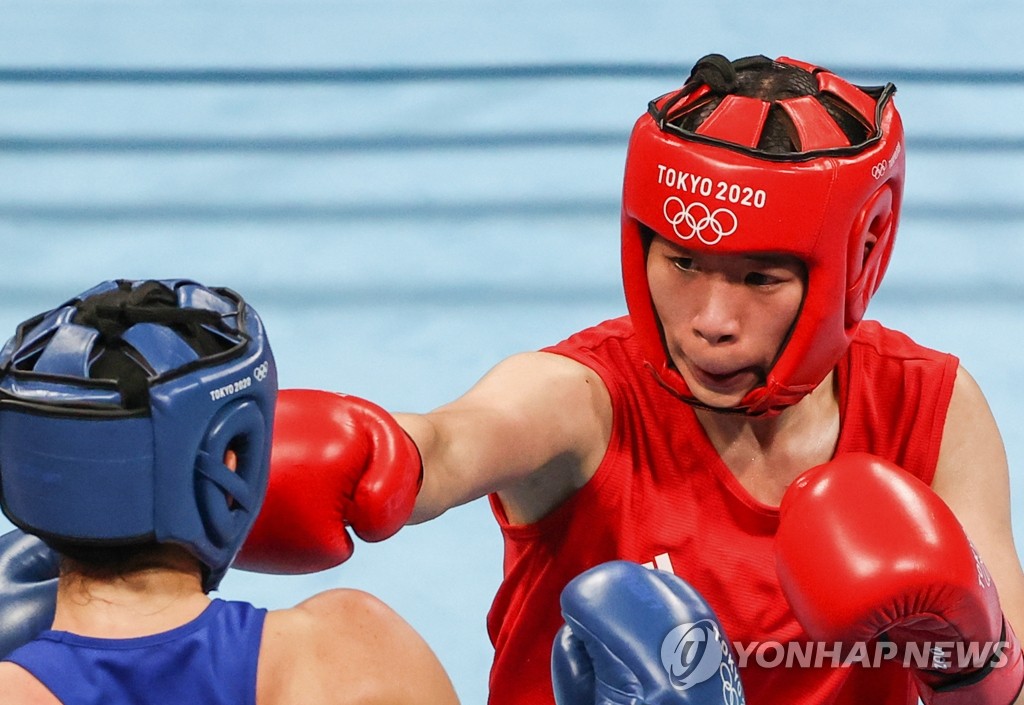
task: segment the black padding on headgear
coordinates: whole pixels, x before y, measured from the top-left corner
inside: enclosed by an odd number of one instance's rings
[[[177,329],[184,334],[185,339],[202,355],[214,354],[224,348],[219,345],[211,344],[211,336],[203,332],[202,326],[219,326],[222,317],[215,311],[180,307],[176,293],[159,281],[148,281],[132,289],[131,282],[120,281],[117,289],[97,294],[75,304],[77,311],[74,322],[93,327],[99,331],[101,341],[111,341],[120,340],[124,332],[135,324],[144,322],[163,324]]]
[[[117,288],[91,296],[75,303],[76,313],[73,319],[75,323],[95,328],[99,333],[95,349],[98,353],[89,370],[91,379],[116,379],[126,407],[136,408],[148,405],[148,377],[154,374],[142,356],[138,355],[124,339],[124,333],[138,323],[153,323],[167,326],[176,330],[184,341],[201,356],[208,356],[224,350],[226,346],[207,328],[221,326],[221,316],[216,311],[180,307],[176,293],[159,281],[147,281],[133,288],[131,282],[119,280]]]
[[[709,54],[698,60],[692,69],[686,83],[696,82],[707,85],[716,92],[729,93],[735,88],[737,73],[732,61],[720,54]]]
[[[666,118],[670,115],[673,107],[702,86],[707,86],[715,95],[727,95],[735,93],[739,85],[738,72],[757,66],[770,65],[775,63],[766,56],[758,55],[746,57],[732,61],[720,54],[710,54],[703,57],[696,62],[682,88],[657,108],[651,105],[652,114],[659,123],[663,125]]]

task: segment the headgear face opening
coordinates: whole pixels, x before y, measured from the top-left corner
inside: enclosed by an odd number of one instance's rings
[[[8,519],[40,537],[75,545],[126,546],[154,541],[181,545],[204,565],[203,587],[208,591],[216,588],[252,526],[266,492],[277,381],[275,363],[259,315],[233,291],[184,280],[140,281],[106,281],[59,307],[23,323],[0,354],[0,501]],[[238,457],[234,471],[224,464],[228,449]]]
[[[711,87],[693,78],[679,91],[655,99],[633,128],[625,168],[622,219],[622,267],[627,306],[647,362],[662,385],[690,404],[701,406],[670,359],[647,281],[646,260],[650,233],[698,253],[721,254],[773,253],[796,256],[807,268],[807,286],[801,310],[763,385],[753,388],[736,407],[716,410],[770,416],[796,403],[825,379],[849,346],[886,269],[895,238],[903,192],[904,174],[903,128],[892,99],[893,85],[865,90],[823,69],[786,58],[753,57],[732,62],[797,68],[810,73],[817,93],[769,101],[727,93],[694,131],[678,128],[679,117],[708,105]],[[768,114],[782,110],[797,151],[779,153],[758,147]],[[854,145],[823,105],[825,100],[862,125],[866,138]]]

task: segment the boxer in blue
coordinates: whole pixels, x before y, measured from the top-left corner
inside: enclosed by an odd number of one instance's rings
[[[15,645],[48,628],[0,662],[0,691],[9,705],[120,705],[327,703],[457,703],[454,690],[435,656],[409,625],[373,597],[350,589],[321,593],[293,608],[268,612],[247,603],[210,598],[253,524],[266,491],[277,386],[275,363],[259,316],[234,292],[186,281],[104,282],[61,306],[24,322],[0,355],[0,498],[5,515],[26,533],[14,532],[0,540],[3,646]]]

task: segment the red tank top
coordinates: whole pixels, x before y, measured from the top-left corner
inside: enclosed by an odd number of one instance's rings
[[[490,705],[538,705],[554,703],[550,680],[550,649],[562,621],[557,600],[564,585],[582,571],[608,560],[624,559],[672,570],[702,593],[719,617],[732,643],[806,641],[781,592],[774,566],[773,543],[779,511],[752,498],[721,460],[690,407],[666,391],[645,367],[628,318],[619,318],[583,331],[546,351],[565,355],[593,369],[607,386],[613,406],[613,426],[608,450],[594,476],[586,485],[537,523],[511,526],[496,495],[490,500],[505,539],[504,576],[488,616],[488,631],[496,652],[490,679]],[[837,453],[864,451],[889,459],[930,484],[935,470],[947,407],[958,367],[957,358],[918,346],[904,335],[864,321],[855,340],[837,368],[841,422]],[[762,668],[752,655],[741,673],[748,702],[757,705],[776,703],[906,705],[917,701],[908,674],[897,664],[875,668],[826,666]]]

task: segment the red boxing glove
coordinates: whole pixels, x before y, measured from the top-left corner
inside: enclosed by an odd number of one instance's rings
[[[914,667],[920,697],[930,705],[1009,705],[1020,692],[1024,673],[1020,644],[1003,616],[993,581],[950,508],[925,483],[889,462],[865,453],[843,455],[800,476],[785,493],[780,510],[780,524],[776,539],[776,564],[781,585],[796,617],[813,640],[846,643],[867,642],[885,635]],[[972,647],[986,658],[962,658]]]
[[[422,478],[422,464],[416,445],[390,414],[368,401],[352,396],[316,390],[281,390],[276,406],[269,486],[258,518],[233,566],[266,573],[310,573],[335,566],[350,558],[354,547],[347,525],[365,541],[380,541],[396,533],[410,518]]]

